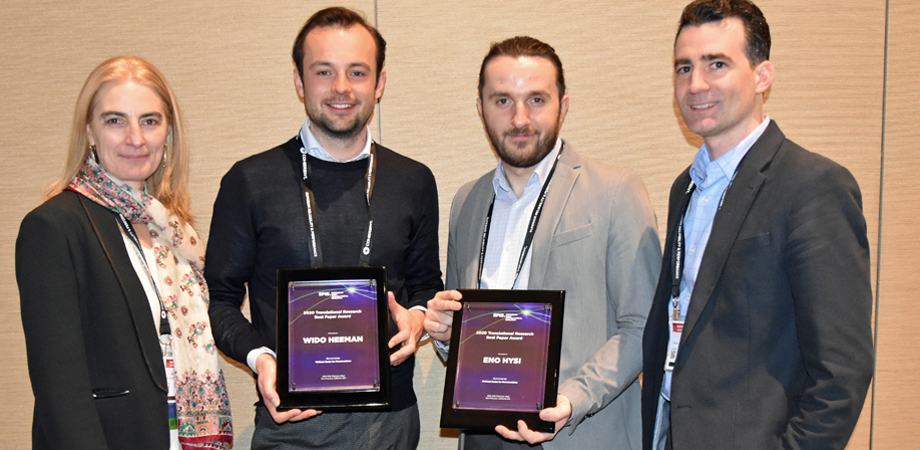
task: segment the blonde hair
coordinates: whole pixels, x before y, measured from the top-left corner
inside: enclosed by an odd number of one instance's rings
[[[59,193],[67,187],[80,170],[90,153],[86,130],[86,126],[91,119],[91,113],[96,103],[99,90],[107,83],[138,82],[152,89],[164,103],[170,130],[168,135],[164,166],[159,167],[148,179],[146,184],[147,192],[159,201],[173,214],[185,223],[189,223],[193,221],[189,206],[189,189],[188,180],[190,156],[182,118],[174,92],[162,73],[150,63],[138,57],[114,57],[97,66],[89,75],[82,88],[76,102],[68,151],[64,168],[58,180],[49,186],[45,200]]]

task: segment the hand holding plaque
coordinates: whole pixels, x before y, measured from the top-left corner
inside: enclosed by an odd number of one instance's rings
[[[462,290],[463,309],[454,313],[444,397],[442,405],[441,428],[491,429],[498,425],[517,430],[517,420],[523,420],[531,430],[554,432],[554,424],[539,419],[540,410],[555,405],[560,355],[564,291],[492,290]]]
[[[388,318],[385,268],[354,267],[345,268],[282,269],[278,271],[278,365],[276,386],[280,400],[280,408],[363,411],[390,409],[390,380],[388,338]]]
[[[274,421],[279,424],[286,422],[294,422],[307,419],[322,412],[314,409],[283,409],[279,410],[280,400],[277,390],[277,362],[274,356],[269,353],[264,353],[259,355],[256,361],[257,385],[258,390],[266,408]]]

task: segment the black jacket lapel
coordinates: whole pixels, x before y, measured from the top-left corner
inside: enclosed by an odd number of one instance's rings
[[[734,180],[726,192],[724,202],[714,221],[710,236],[694,287],[681,339],[682,343],[687,339],[707,305],[718,282],[729,253],[737,238],[742,225],[766,178],[762,172],[775,156],[785,137],[776,124],[771,121],[764,133],[754,144],[740,163]]]
[[[115,274],[127,304],[137,335],[140,347],[150,375],[160,389],[167,393],[166,377],[161,352],[157,338],[158,333],[152,320],[146,294],[134,271],[115,218],[112,212],[92,202],[81,195],[78,195],[82,205]]]

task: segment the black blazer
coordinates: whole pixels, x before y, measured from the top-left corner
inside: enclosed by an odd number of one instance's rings
[[[16,244],[16,273],[20,294],[22,320],[26,341],[29,372],[35,399],[32,436],[34,449],[167,449],[169,445],[165,372],[155,326],[145,292],[132,266],[114,214],[105,208],[72,191],[64,191],[33,210],[23,219]]]
[[[844,449],[860,414],[873,371],[873,344],[870,321],[872,308],[869,250],[859,188],[851,174],[844,168],[787,140],[776,124],[771,122],[739,165],[737,175],[715,220],[693,291],[674,370],[671,394],[671,436],[674,450],[810,448]],[[672,250],[679,216],[689,198],[686,191],[690,178],[687,170],[673,184],[670,195],[668,226],[661,275],[643,339],[644,377],[642,404],[644,449],[650,449],[668,339],[668,304],[671,296]]]

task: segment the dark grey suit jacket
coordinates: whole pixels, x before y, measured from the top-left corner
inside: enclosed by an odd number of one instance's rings
[[[64,191],[33,210],[23,219],[16,244],[16,275],[19,287],[23,328],[25,335],[30,378],[35,399],[32,436],[34,449],[168,449],[166,378],[156,329],[146,295],[131,263],[115,217],[112,212],[72,191]]]
[[[571,400],[573,412],[568,427],[560,431],[553,441],[543,443],[544,448],[605,449],[638,449],[641,445],[639,407],[640,386],[637,378],[641,367],[641,336],[659,268],[660,248],[655,219],[644,184],[635,172],[606,165],[578,154],[565,143],[531,247],[529,289],[566,290],[559,392]],[[461,188],[454,198],[451,210],[446,285],[448,289],[475,288],[478,271],[479,252],[486,214],[493,194],[493,171]]]
[[[776,124],[771,122],[739,165],[737,174],[715,219],[692,294],[673,375],[671,395],[671,436],[674,450],[757,449],[844,449],[855,426],[873,373],[873,344],[870,320],[872,307],[869,250],[859,188],[851,174],[844,168],[787,140]],[[672,251],[679,215],[690,199],[686,192],[690,179],[688,170],[679,176],[671,188],[668,225],[661,275],[644,337],[643,436],[645,449],[650,449],[668,339],[668,303],[671,297]]]

